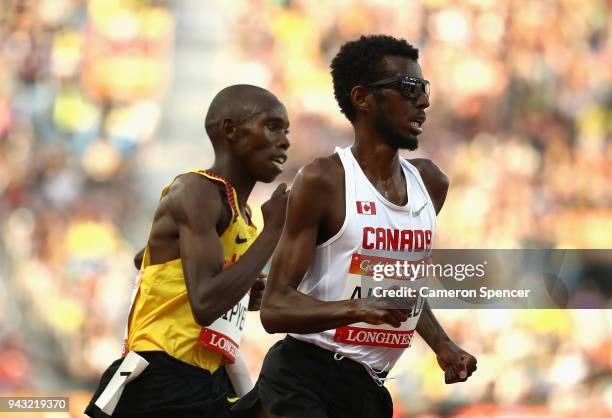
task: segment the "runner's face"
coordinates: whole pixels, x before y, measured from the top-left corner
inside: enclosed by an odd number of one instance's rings
[[[290,145],[287,137],[289,125],[287,112],[283,104],[275,98],[269,98],[260,111],[239,125],[238,130],[239,139],[236,150],[243,165],[255,180],[265,182],[272,182],[282,171],[282,167],[287,158],[286,152]]]
[[[425,109],[429,107],[429,99],[424,93],[414,100],[409,99],[402,95],[397,82],[383,88],[377,88],[373,91],[377,106],[373,115],[372,122],[375,130],[394,148],[415,150],[418,146],[418,136],[422,131],[420,125],[426,120]],[[408,58],[393,56],[384,57],[384,62],[386,70],[381,79],[392,77],[403,74],[418,78],[423,79],[421,69],[417,62]]]

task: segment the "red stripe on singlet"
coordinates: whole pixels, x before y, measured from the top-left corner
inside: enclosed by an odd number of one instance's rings
[[[200,172],[213,179],[221,182],[224,184],[228,201],[232,211],[232,221],[235,221],[237,219],[239,212],[234,198],[233,187],[230,182],[219,175],[215,173],[211,172],[207,170],[199,170]]]

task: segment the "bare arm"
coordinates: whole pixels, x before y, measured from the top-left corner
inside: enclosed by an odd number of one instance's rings
[[[274,207],[273,214],[277,219],[273,222],[267,222],[262,232],[246,252],[236,263],[224,270],[224,253],[215,227],[224,209],[220,199],[211,197],[219,194],[212,184],[195,175],[187,175],[177,181],[169,193],[171,213],[178,226],[181,259],[190,302],[194,318],[199,325],[208,326],[238,302],[251,287],[275,248],[279,238],[284,218],[284,206],[287,198],[284,187],[276,190],[271,200]],[[265,214],[271,210],[262,209]]]
[[[339,192],[330,175],[330,161],[317,160],[300,171],[296,179],[289,199],[286,224],[277,250],[274,255],[261,310],[261,318],[264,328],[271,333],[281,332],[310,333],[331,329],[362,321],[377,323],[385,322],[398,327],[405,318],[406,312],[375,309],[369,309],[365,300],[321,301],[298,291],[297,289],[314,257],[318,231],[325,217],[328,213],[333,194]]]
[[[434,315],[426,299],[416,330],[434,352],[441,368],[445,373],[445,382],[449,384],[466,381],[477,368],[477,361],[475,357],[458,347],[448,336]],[[437,215],[441,210],[446,198],[449,185],[448,177],[432,162],[427,159],[414,159],[409,161],[417,167],[434,205]]]
[[[409,161],[417,167],[429,194],[435,207],[436,214],[439,214],[444,204],[449,186],[449,182],[448,178],[434,163],[427,159],[413,159]],[[441,341],[451,341],[435,317],[426,299],[417,327],[417,332],[424,339],[435,353]]]
[[[433,351],[437,353],[441,345],[452,341],[450,339],[435,317],[431,309],[427,300],[425,300],[422,312],[416,329],[418,333],[430,347]]]
[[[409,160],[418,170],[435,207],[436,214],[439,214],[444,204],[449,187],[449,180],[445,173],[436,166],[431,160],[421,158]]]

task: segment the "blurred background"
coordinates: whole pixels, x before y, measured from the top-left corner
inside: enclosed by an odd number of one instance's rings
[[[363,34],[384,33],[405,38],[420,49],[423,72],[432,85],[431,108],[416,156],[432,158],[450,177],[451,189],[438,222],[437,248],[612,248],[612,72],[611,1],[602,0],[430,0],[426,1],[348,0],[324,2],[273,0],[217,2],[205,0],[1,0],[0,13],[0,396],[56,394],[70,396],[71,412],[64,417],[79,417],[102,371],[119,355],[134,269],[131,258],[144,244],[159,192],[179,172],[212,164],[212,150],[203,128],[204,113],[217,90],[240,81],[270,88],[287,106],[291,122],[289,159],[281,181],[291,182],[299,167],[352,141],[352,130],[334,101],[328,65],[342,44]],[[436,313],[454,340],[479,358],[478,371],[466,384],[447,386],[432,354],[419,338],[391,373],[398,377],[387,384],[395,401],[395,417],[612,417],[612,310],[459,311],[449,310]],[[279,337],[266,334],[254,313],[249,318],[243,349],[253,376],[257,376],[265,352]],[[275,184],[257,186],[250,201],[254,209],[267,199]]]

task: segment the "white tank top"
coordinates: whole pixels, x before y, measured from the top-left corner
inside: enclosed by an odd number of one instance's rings
[[[384,198],[369,181],[351,152],[350,147],[342,149],[335,148],[344,168],[345,178],[345,220],[339,231],[327,241],[316,248],[314,260],[297,290],[323,301],[335,301],[367,296],[361,287],[363,276],[372,275],[372,265],[389,259],[417,261],[429,256],[433,241],[436,221],[435,209],[417,169],[404,158],[400,159],[407,186],[408,203],[404,206],[395,205]],[[405,349],[409,347],[423,306],[423,299],[418,299],[407,320],[398,329],[388,325],[374,325],[358,323],[336,329],[310,334],[289,334],[294,338],[315,344],[379,371],[387,371],[392,368]]]

